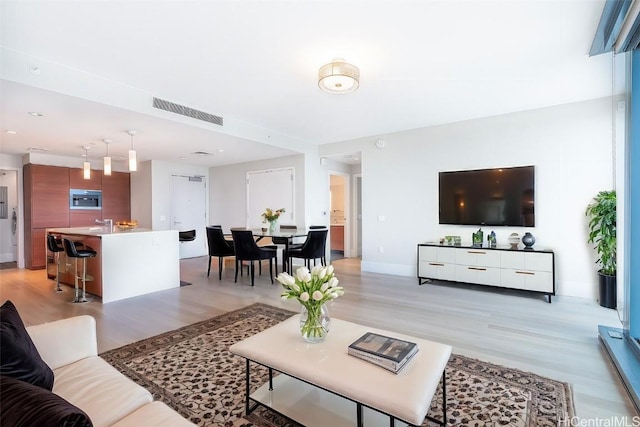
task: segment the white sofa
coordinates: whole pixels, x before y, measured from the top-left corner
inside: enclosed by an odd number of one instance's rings
[[[149,392],[126,377],[97,355],[96,323],[94,317],[83,315],[26,328],[42,358],[54,372],[55,379],[52,391],[84,411],[91,419],[94,427],[114,426],[119,427],[129,426],[178,427],[194,425],[162,402],[154,401]]]

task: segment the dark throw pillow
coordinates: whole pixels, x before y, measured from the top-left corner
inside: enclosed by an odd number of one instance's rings
[[[8,427],[93,427],[92,423],[87,414],[61,397],[52,392],[17,379],[0,375],[0,425]]]
[[[6,301],[0,308],[0,375],[15,378],[52,391],[54,380],[53,370],[42,360],[21,319],[16,308],[11,301]]]

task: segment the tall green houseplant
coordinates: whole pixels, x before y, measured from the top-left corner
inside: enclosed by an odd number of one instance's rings
[[[599,258],[597,261],[601,267],[599,271],[600,277],[600,305],[610,308],[616,308],[616,274],[617,270],[616,247],[616,193],[614,189],[610,191],[600,191],[586,209],[586,215],[589,219],[588,226],[589,230],[588,243],[594,243]]]

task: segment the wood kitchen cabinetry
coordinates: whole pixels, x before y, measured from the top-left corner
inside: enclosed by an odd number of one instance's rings
[[[330,229],[331,235],[330,242],[331,246],[330,250],[344,251],[344,226],[340,225],[331,225]]]
[[[24,177],[25,235],[25,264],[27,268],[32,269],[44,268],[46,264],[45,239],[45,229],[49,227],[69,227],[69,168],[53,166],[26,164],[23,170]]]
[[[102,181],[102,201],[103,205],[102,214],[103,219],[107,218],[112,219],[114,224],[118,221],[126,221],[130,220],[130,173],[112,172],[112,176],[103,176]]]
[[[25,234],[25,266],[29,269],[46,268],[46,253],[45,230],[49,228],[59,228],[95,226],[95,219],[111,218],[115,221],[130,219],[130,174],[114,171],[111,176],[103,176],[102,171],[91,169],[91,179],[85,181],[82,169],[44,165],[26,164],[23,170],[24,178]],[[102,191],[102,209],[70,209],[69,192],[70,188]]]
[[[84,173],[83,169],[79,168],[69,168],[69,188],[72,189],[97,190],[101,190],[103,176],[102,171],[98,170],[91,170],[90,179],[84,179]]]

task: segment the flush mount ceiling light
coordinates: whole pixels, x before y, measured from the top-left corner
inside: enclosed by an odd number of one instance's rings
[[[136,152],[134,149],[133,139],[137,132],[136,130],[129,130],[126,132],[130,135],[131,139],[131,147],[130,147],[128,159],[129,159],[129,171],[132,172],[137,171],[137,165]]]
[[[88,156],[88,149],[92,148],[89,146],[84,146],[85,153],[84,158],[85,156],[85,160],[83,164],[83,178],[87,180],[91,178],[90,164]]]
[[[28,112],[29,115],[36,117],[42,117],[43,115],[44,114],[37,112],[35,112],[31,111],[33,112]]]
[[[349,93],[355,91],[359,86],[359,81],[360,73],[358,68],[352,64],[346,63],[344,59],[338,58],[333,60],[329,63],[322,66],[319,70],[319,77],[318,84],[321,89],[326,92],[339,94],[344,93]]]
[[[103,139],[104,144],[105,142],[106,148],[106,153],[104,159],[103,169],[104,171],[104,175],[109,176],[112,174],[111,159],[111,157],[109,157],[109,143],[112,141],[109,139]]]

